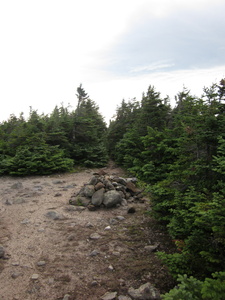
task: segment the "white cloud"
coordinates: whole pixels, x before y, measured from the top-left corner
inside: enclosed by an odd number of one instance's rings
[[[149,84],[155,85],[158,90],[167,90],[169,94],[174,90],[179,91],[190,77],[196,77],[195,84],[202,79],[208,80],[206,68],[202,73],[198,70],[191,75],[184,70],[180,73],[164,72],[178,62],[160,56],[167,52],[166,45],[161,44],[159,48],[155,48],[159,54],[154,61],[148,61],[144,58],[152,55],[145,43],[145,26],[141,33],[137,30],[136,34],[141,37],[139,47],[133,53],[128,46],[125,53],[110,52],[118,42],[126,38],[131,29],[136,27],[150,16],[156,16],[164,21],[168,15],[186,9],[196,11],[205,10],[215,12],[218,5],[224,1],[216,0],[178,0],[78,0],[41,0],[37,1],[29,0],[8,0],[0,2],[0,82],[1,86],[0,93],[1,108],[0,113],[0,121],[7,118],[12,113],[28,112],[30,106],[41,112],[50,113],[56,105],[71,103],[72,107],[76,105],[76,88],[81,82],[92,98],[99,105],[102,112],[108,120],[114,113],[116,106],[123,98],[127,99],[135,97],[141,98],[142,92],[146,91]],[[120,71],[115,75],[109,67],[109,62],[116,67],[119,61]],[[154,28],[156,38],[160,28]],[[220,68],[218,74],[219,80],[222,71]],[[222,53],[222,43],[218,52]],[[216,78],[216,72],[210,75]],[[144,48],[146,49],[146,57],[143,53]],[[182,77],[184,82],[180,83]],[[201,77],[197,80],[197,75]]]
[[[130,71],[130,73],[138,73],[147,72],[158,71],[158,70],[170,68],[174,66],[174,63],[170,63],[165,61],[166,62],[162,61],[159,61],[161,62],[157,62],[150,64],[152,65],[142,66],[138,66],[134,68],[133,67]]]

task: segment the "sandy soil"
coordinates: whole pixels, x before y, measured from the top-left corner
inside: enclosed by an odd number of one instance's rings
[[[159,228],[155,221],[145,214],[148,204],[132,203],[137,212],[133,214],[127,214],[127,206],[113,209],[100,209],[96,211],[83,210],[79,207],[75,207],[68,204],[71,195],[82,187],[91,177],[94,170],[85,170],[77,173],[59,175],[18,178],[0,177],[0,243],[5,249],[5,258],[0,260],[0,300],[51,299],[63,299],[94,300],[100,299],[108,291],[117,291],[119,295],[126,295],[129,287],[137,288],[143,283],[150,282],[163,292],[170,288],[172,281],[165,268],[153,253],[146,252],[144,246],[159,243],[159,250],[170,249],[171,245],[167,236]],[[124,175],[121,169],[110,167],[105,170],[110,174]],[[98,233],[98,238],[93,238],[93,233]],[[120,220],[119,216],[123,216],[125,220]]]

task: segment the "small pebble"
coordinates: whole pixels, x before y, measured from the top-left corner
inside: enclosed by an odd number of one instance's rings
[[[56,197],[61,197],[63,195],[61,193],[57,193],[53,196]]]
[[[90,239],[95,240],[102,238],[101,237],[98,233],[94,233],[90,235]]]
[[[44,261],[39,261],[38,263],[37,261],[37,266],[42,266],[46,265],[46,262]]]
[[[31,277],[32,280],[37,280],[39,277],[39,275],[37,274],[33,274]]]
[[[12,273],[11,277],[14,279],[15,279],[21,275],[21,273],[20,273],[14,272],[16,273]]]
[[[3,258],[5,254],[5,250],[3,246],[1,244],[0,247],[0,258]]]
[[[112,265],[109,265],[108,270],[113,271],[114,269]]]
[[[91,282],[91,286],[97,286],[98,284],[98,282],[94,280],[94,281]]]
[[[109,226],[105,227],[104,231],[105,230],[111,230],[111,228],[112,227]]]
[[[117,292],[107,292],[100,298],[103,300],[112,300],[116,299],[117,295]]]
[[[117,216],[116,219],[119,219],[117,220],[121,221],[125,220],[125,217],[121,216]]]
[[[90,256],[97,256],[99,253],[99,251],[95,250],[93,250],[90,254]]]
[[[21,224],[28,224],[30,221],[27,219],[23,219],[25,220],[21,221]]]

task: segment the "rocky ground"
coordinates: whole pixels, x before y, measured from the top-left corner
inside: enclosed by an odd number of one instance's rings
[[[148,284],[163,293],[172,287],[173,282],[166,269],[155,255],[155,251],[173,251],[173,246],[166,234],[158,224],[145,213],[149,208],[149,201],[133,203],[117,208],[106,209],[102,208],[94,211],[78,206],[69,205],[70,196],[80,190],[83,185],[87,183],[95,170],[84,170],[70,174],[19,178],[1,177],[0,181],[0,275],[0,300],[50,299],[81,300],[139,299],[137,293],[144,287]],[[122,170],[111,165],[104,170],[109,174],[125,176]],[[131,206],[135,209],[135,213],[127,213]]]

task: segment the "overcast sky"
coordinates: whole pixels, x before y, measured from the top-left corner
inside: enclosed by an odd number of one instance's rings
[[[9,115],[13,113],[19,116],[20,112],[28,113],[30,106],[40,113],[51,113],[56,105],[70,105],[75,108],[77,103],[76,90],[81,82],[91,99],[96,102],[107,121],[114,115],[117,106],[121,103],[122,99],[128,100],[135,97],[141,101],[142,93],[147,91],[149,85],[154,85],[157,91],[161,92],[162,98],[169,94],[172,104],[175,95],[186,86],[194,94],[201,96],[203,87],[219,82],[225,75],[225,0],[219,0],[77,0],[0,0],[0,121],[8,119]]]

